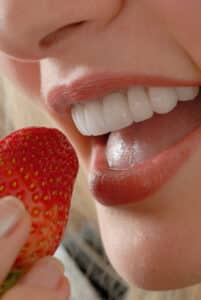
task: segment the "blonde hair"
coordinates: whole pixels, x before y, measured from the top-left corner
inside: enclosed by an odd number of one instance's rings
[[[58,127],[54,120],[45,112],[35,105],[33,101],[29,101],[28,96],[20,89],[3,76],[0,76],[0,135],[3,136],[14,130],[24,127],[31,126],[37,126]],[[81,165],[77,179],[73,196],[71,214],[68,230],[71,231],[75,230],[81,225],[78,223],[88,220],[94,224],[98,229],[95,207],[91,198],[91,195],[87,187],[86,173],[84,169]],[[201,284],[199,284],[194,286],[178,290],[160,291],[145,291],[137,287],[132,286],[129,290],[128,295],[126,300],[197,300],[201,299]]]

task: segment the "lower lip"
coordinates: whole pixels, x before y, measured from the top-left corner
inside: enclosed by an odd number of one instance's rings
[[[144,162],[133,168],[125,170],[114,170],[109,168],[105,154],[106,142],[105,138],[95,138],[92,152],[92,156],[88,180],[90,189],[96,200],[100,203],[106,206],[114,206],[140,202],[146,199],[160,189],[160,187],[173,177],[191,156],[200,144],[201,138],[201,125],[192,132],[187,135],[181,140],[153,158]]]

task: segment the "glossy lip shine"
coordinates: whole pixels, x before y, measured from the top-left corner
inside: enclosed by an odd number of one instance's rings
[[[201,82],[196,82],[185,80],[172,79],[159,76],[136,75],[120,73],[95,73],[93,74],[83,75],[76,78],[69,82],[56,87],[49,91],[47,97],[47,104],[51,107],[58,112],[63,113],[65,108],[77,103],[83,103],[90,100],[100,98],[108,94],[119,90],[126,89],[132,86],[196,86],[200,86]]]
[[[199,144],[201,140],[201,126],[176,143],[153,158],[144,162],[133,168],[126,170],[111,170],[108,165],[105,154],[105,137],[92,137],[91,161],[88,179],[90,189],[95,198],[102,204],[108,206],[120,205],[138,202],[144,200],[153,193],[155,192],[177,172],[182,166]],[[59,113],[65,113],[67,108],[74,104],[84,102],[101,97],[109,93],[132,86],[200,86],[200,82],[185,81],[165,78],[164,77],[142,76],[129,75],[117,73],[100,73],[81,76],[64,85],[61,85],[53,89],[48,93],[47,104]]]
[[[93,146],[91,163],[90,167],[88,180],[90,189],[97,201],[104,205],[109,206],[123,205],[131,203],[136,203],[142,201],[155,192],[175,174],[184,164],[201,143],[201,125],[192,132],[187,135],[180,141],[149,160],[147,160],[135,167],[127,170],[113,170],[108,167],[105,152],[105,142],[100,140]]]

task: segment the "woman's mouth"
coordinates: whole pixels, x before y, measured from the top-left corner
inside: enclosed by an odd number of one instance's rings
[[[109,93],[111,94],[96,99],[71,105],[72,118],[76,126],[80,133],[86,136],[91,136],[92,146],[91,157],[88,180],[90,189],[97,201],[104,205],[111,206],[135,203],[146,199],[155,192],[172,177],[188,159],[200,143],[201,133],[201,97],[200,88],[195,86],[163,87],[146,87],[137,86]]]
[[[154,113],[162,114],[166,114],[170,112],[178,105],[179,101],[186,101],[195,99],[199,93],[199,87],[174,87],[170,88],[166,87],[152,87],[148,88],[140,87],[133,87],[124,91],[113,93],[106,96],[101,99],[90,101],[83,104],[77,104],[72,107],[72,116],[76,126],[83,135],[92,136],[97,136],[117,131],[130,126],[134,123],[142,122],[153,117]]]

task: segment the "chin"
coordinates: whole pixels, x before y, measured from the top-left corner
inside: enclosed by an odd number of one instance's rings
[[[187,267],[184,260],[182,263],[182,266],[180,260],[178,263],[175,261],[175,257],[168,257],[158,250],[158,254],[152,252],[152,249],[147,249],[141,250],[133,249],[133,253],[131,249],[127,251],[125,246],[123,249],[114,251],[114,248],[112,252],[107,247],[106,252],[112,265],[119,275],[130,285],[135,286],[144,290],[155,291],[160,291],[181,289],[187,287],[197,284],[201,282],[201,277],[200,268],[196,274],[195,266],[191,266],[192,270],[187,263]]]
[[[119,210],[112,208],[102,208],[98,205],[99,224],[103,242],[106,253],[113,267],[121,277],[131,285],[147,290],[156,291],[181,289],[201,282],[201,245],[198,237],[200,230],[196,223],[193,223],[196,218],[186,225],[187,216],[183,210],[180,215],[178,211],[174,216],[174,210],[165,214],[156,213],[152,216],[153,212],[149,216],[139,212],[135,213],[130,209],[123,209]],[[189,209],[186,214],[190,214]]]

